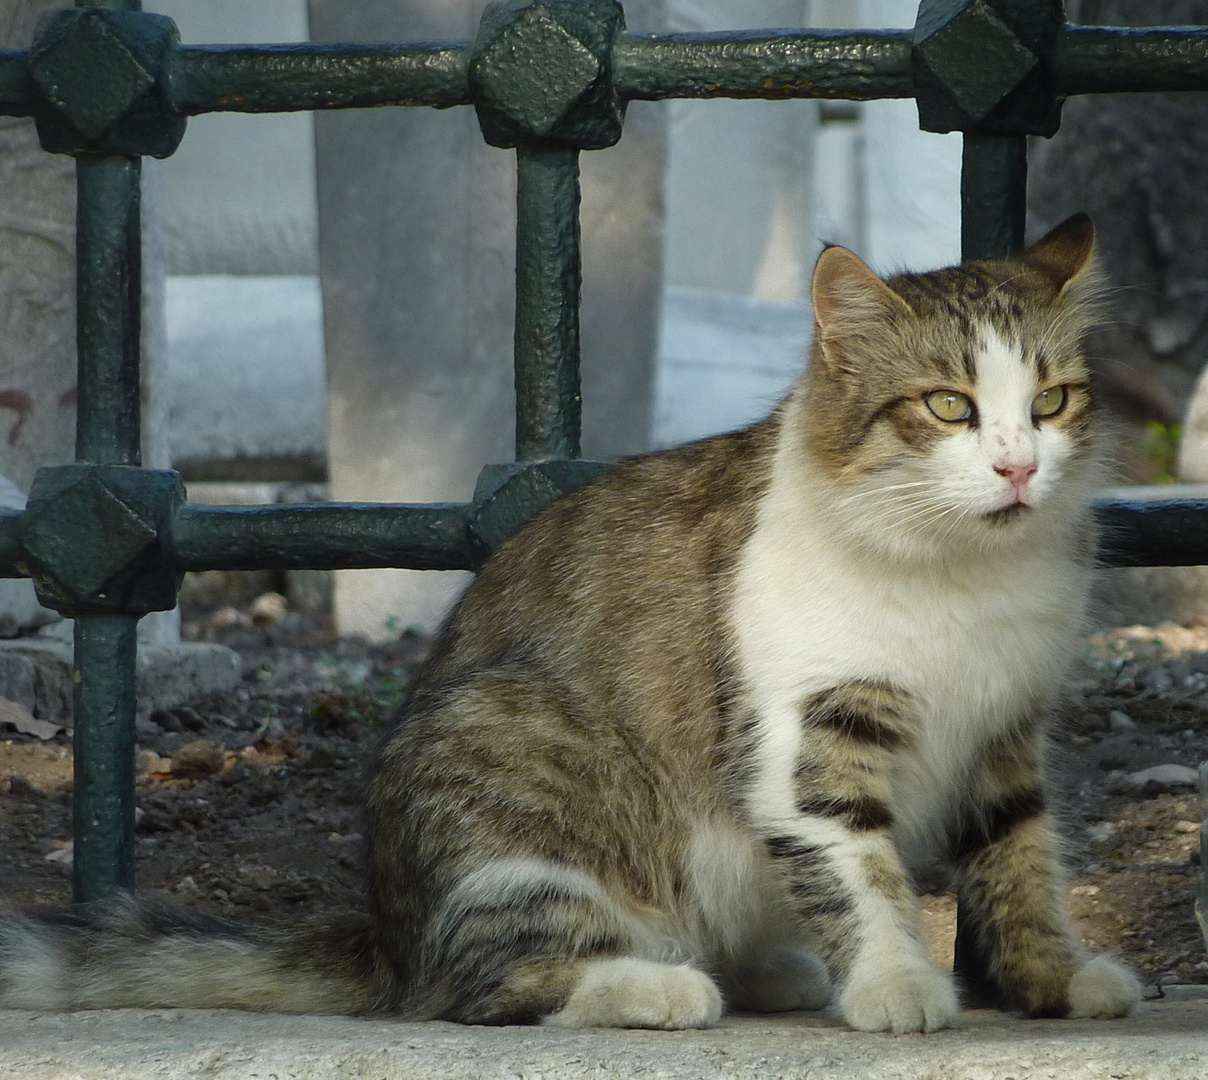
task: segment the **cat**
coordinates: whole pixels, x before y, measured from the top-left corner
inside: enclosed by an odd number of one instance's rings
[[[960,1012],[956,980],[928,963],[914,881],[939,869],[958,896],[979,975],[1009,1004],[1037,1016],[1120,1017],[1140,999],[1137,978],[1111,958],[1086,952],[1071,931],[1044,761],[1051,702],[1080,630],[1094,548],[1089,498],[1097,476],[1088,373],[1079,344],[1096,311],[1092,222],[1077,215],[1016,256],[881,280],[849,250],[827,247],[813,271],[814,348],[806,372],[770,417],[746,429],[621,463],[533,519],[487,563],[440,635],[400,723],[384,743],[367,796],[368,913],[255,932],[118,899],[100,916],[49,923],[13,916],[0,924],[0,1005],[57,1009],[120,1006],[236,1007],[296,1012],[375,1012],[476,1023],[689,1028],[714,1024],[725,1010],[834,1009],[854,1029],[917,1032],[949,1026]]]

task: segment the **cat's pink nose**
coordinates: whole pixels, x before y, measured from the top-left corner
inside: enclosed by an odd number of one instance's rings
[[[1022,465],[1007,465],[994,467],[995,472],[1005,477],[1010,481],[1017,492],[1021,491],[1030,479],[1037,471],[1038,465],[1033,463]]]

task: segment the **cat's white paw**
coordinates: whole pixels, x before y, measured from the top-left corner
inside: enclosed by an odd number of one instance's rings
[[[911,964],[896,964],[880,967],[872,963],[858,964],[838,1001],[842,1016],[853,1028],[866,1031],[891,1031],[896,1034],[933,1031],[950,1025],[959,1013],[960,1007],[952,977],[926,964],[919,962]]]
[[[818,957],[804,949],[789,947],[770,949],[735,980],[733,1007],[756,1012],[776,1012],[820,1009],[830,1001],[832,986],[826,966]]]
[[[556,1027],[619,1027],[675,1029],[708,1027],[717,1022],[724,1009],[721,995],[712,978],[689,966],[664,964],[633,958],[614,958],[586,962],[582,979],[560,1011],[545,1018],[544,1024]]]
[[[1100,954],[1082,965],[1070,981],[1068,992],[1070,1004],[1069,1018],[1110,1018],[1124,1016],[1140,1001],[1142,989],[1139,980],[1128,968],[1110,957]]]

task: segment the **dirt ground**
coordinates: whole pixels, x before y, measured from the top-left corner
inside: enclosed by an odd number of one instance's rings
[[[154,717],[140,726],[137,845],[138,888],[181,904],[254,924],[358,905],[361,882],[360,792],[376,745],[402,701],[427,643],[411,632],[385,646],[334,637],[318,622],[271,602],[240,608],[191,607],[182,613],[185,638],[225,642],[243,655],[245,672],[238,688]],[[1152,986],[1167,982],[1208,982],[1208,963],[1193,909],[1199,859],[1200,799],[1186,774],[1147,779],[1134,774],[1160,764],[1195,768],[1208,754],[1208,625],[1121,628],[1091,638],[1069,679],[1058,741],[1072,881],[1070,908],[1086,943],[1120,953]],[[70,899],[71,755],[69,734],[49,741],[0,731],[0,904],[64,907]],[[955,904],[950,896],[927,896],[923,904],[934,957],[950,966]]]

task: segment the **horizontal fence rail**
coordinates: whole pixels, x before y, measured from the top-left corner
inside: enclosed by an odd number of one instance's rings
[[[829,98],[863,100],[914,97],[913,30],[785,30],[724,33],[621,35],[614,45],[614,75],[618,92],[625,100],[657,100],[673,98]],[[470,42],[404,44],[320,44],[176,46],[165,72],[165,98],[170,110],[187,116],[222,111],[257,113],[396,106],[444,108],[475,103],[469,82]],[[1129,28],[1067,25],[1053,41],[1050,73],[1058,96],[1146,91],[1191,91],[1208,89],[1204,58],[1208,27]],[[26,52],[0,49],[0,115],[34,115],[40,100],[29,80]]]
[[[213,569],[224,570],[369,569],[478,570],[494,548],[478,527],[485,507],[481,502],[440,504],[391,504],[339,503],[245,506],[178,505],[161,540],[174,568],[180,572]],[[1208,515],[1208,499],[1134,500],[1112,496],[1096,500],[1094,509],[1101,537],[1098,564],[1105,567],[1205,565],[1205,519]],[[0,579],[29,576],[29,560],[21,541],[22,514],[0,512]],[[574,489],[568,482],[551,491],[550,498]],[[582,462],[603,470],[608,463]]]
[[[44,603],[77,618],[73,893],[80,904],[133,884],[133,771],[135,625],[144,612],[172,608],[185,570],[393,567],[473,570],[533,513],[603,470],[606,464],[579,460],[579,153],[615,144],[622,134],[626,102],[674,98],[851,99],[915,98],[924,130],[963,132],[962,247],[965,258],[1006,255],[1024,242],[1028,136],[1056,132],[1064,98],[1077,94],[1208,89],[1208,27],[1127,28],[1065,25],[1060,0],[923,0],[913,30],[790,30],[696,34],[628,34],[616,0],[500,0],[487,6],[474,42],[183,46],[170,19],[141,11],[137,0],[83,0],[45,23],[29,51],[0,51],[0,115],[34,117],[44,149],[77,157],[79,387],[76,464],[40,471],[23,514],[0,513],[0,576],[32,576]],[[139,467],[140,165],[142,156],[168,157],[182,141],[190,116],[219,111],[258,113],[385,106],[475,107],[487,143],[517,150],[518,190],[515,356],[517,399],[516,463],[485,466],[473,502],[417,506],[376,504],[221,507],[190,505],[176,474]],[[1141,501],[1111,496],[1096,504],[1106,566],[1208,564],[1208,500]],[[958,931],[957,965],[964,963],[963,931]]]

